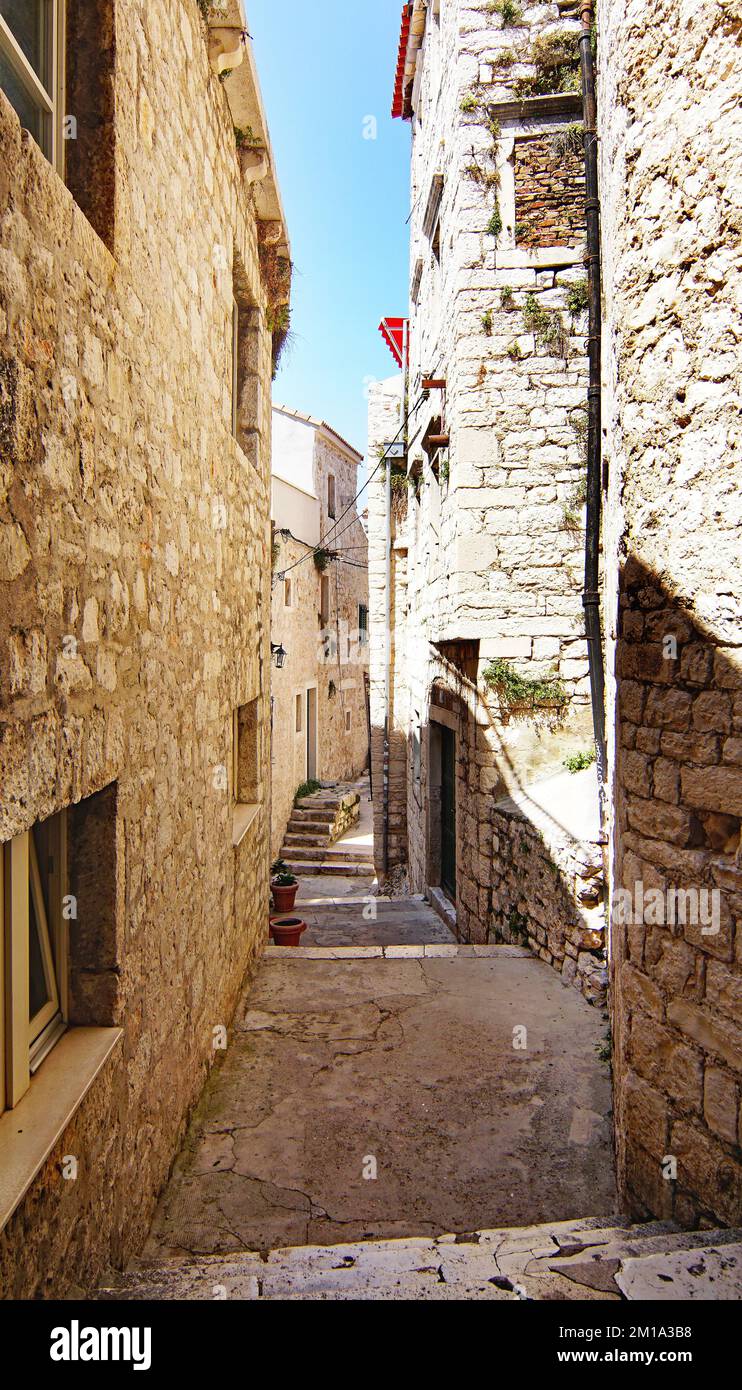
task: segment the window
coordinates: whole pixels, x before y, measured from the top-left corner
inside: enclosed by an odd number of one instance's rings
[[[322,627],[326,627],[329,621],[330,613],[330,585],[328,576],[322,576],[321,581],[321,595],[320,618]]]
[[[329,518],[335,519],[336,511],[335,476],[329,473],[327,483],[327,509]]]
[[[235,803],[254,805],[260,801],[260,735],[259,700],[255,699],[235,710],[234,715],[233,740],[233,799]]]
[[[45,155],[55,167],[61,170],[63,165],[62,148],[64,26],[64,0],[0,0],[0,86],[19,117],[22,126],[29,131]]]
[[[358,612],[359,645],[364,646],[368,644],[368,607],[364,605],[358,605]]]
[[[292,607],[292,580],[289,578],[284,578],[284,605],[287,609]]]
[[[441,255],[441,230],[440,219],[436,224],[431,243],[433,255],[437,264],[440,265]]]
[[[345,729],[346,733],[351,732],[352,722],[352,713],[350,709],[345,711]]]
[[[301,733],[303,729],[303,697],[301,694],[297,694],[295,698],[295,733]]]
[[[0,1068],[0,1108],[14,1108],[28,1089],[32,1075],[65,1030],[68,1010],[67,991],[68,957],[67,926],[65,915],[67,900],[67,812],[62,812],[0,847],[0,893],[2,936],[0,956],[0,978],[4,974],[4,1012],[1,997]]]

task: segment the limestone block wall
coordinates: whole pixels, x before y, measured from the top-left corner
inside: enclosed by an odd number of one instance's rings
[[[107,787],[115,787],[116,912],[112,927],[113,961],[100,994],[89,980],[86,1021],[122,1026],[125,1038],[0,1237],[0,1286],[13,1296],[57,1295],[93,1283],[108,1260],[120,1263],[137,1250],[199,1091],[214,1061],[214,1027],[228,1025],[245,970],[261,951],[268,905],[269,485],[271,345],[253,194],[242,182],[225,88],[210,72],[204,23],[191,0],[133,1],[109,7],[115,22],[115,215],[112,256],[0,95],[0,579],[0,841]],[[233,849],[231,786],[233,710],[258,699],[256,796],[262,807],[241,845]],[[237,439],[231,429],[232,307],[235,287],[243,309]],[[59,1153],[78,1155],[78,1181],[62,1182]]]
[[[306,691],[312,687],[317,693],[317,777],[324,782],[357,778],[368,765],[369,744],[364,677],[368,669],[369,647],[359,633],[359,605],[368,608],[368,541],[355,504],[343,520],[338,520],[357,495],[357,457],[325,434],[317,423],[304,420],[311,457],[314,494],[319,503],[320,542],[338,554],[321,573],[311,556],[313,548],[302,537],[283,540],[279,534],[285,518],[276,515],[272,625],[273,642],[282,643],[288,654],[284,668],[272,670],[273,725],[271,843],[271,857],[278,855],[293,807],[295,792],[308,775]],[[321,587],[323,575],[328,585],[328,622],[321,623]],[[328,513],[328,476],[335,479],[335,520]],[[286,603],[285,571],[290,584],[290,607]],[[297,697],[303,710],[297,721]]]
[[[329,581],[330,598],[327,655],[322,657],[319,673],[322,763],[322,777],[331,781],[357,777],[368,765],[369,742],[364,679],[369,660],[369,647],[359,636],[359,605],[369,606],[368,540],[359,516],[357,502],[359,456],[333,442],[332,437],[318,432],[315,441],[316,490],[321,502],[321,536],[338,558],[331,560],[325,573]],[[331,473],[335,480],[335,519],[329,517],[327,480]]]
[[[457,789],[458,929],[466,940],[484,940],[491,924],[494,849],[491,817],[493,801],[561,768],[565,755],[592,744],[582,606],[585,361],[584,357],[582,180],[575,150],[557,141],[581,116],[577,92],[514,101],[514,82],[533,72],[529,60],[536,38],[567,29],[576,39],[577,23],[557,4],[526,6],[517,29],[506,28],[489,4],[458,3],[429,9],[413,96],[410,349],[408,465],[415,481],[407,502],[406,639],[395,634],[406,665],[408,769],[407,848],[412,886],[419,892],[432,880],[430,801],[436,795],[429,722],[432,690],[439,683],[459,702]],[[499,700],[482,679],[487,666],[504,659],[526,677],[559,680],[568,696],[562,719],[503,719]],[[517,220],[523,199],[550,229],[544,245],[528,242],[529,223]],[[449,435],[449,447],[440,454],[426,444],[427,435]],[[446,383],[422,399],[422,381],[430,376]]]
[[[626,7],[600,4],[600,135],[606,318],[606,458],[610,481],[606,516],[608,657],[614,817],[612,835],[612,989],[618,1171],[622,1195],[633,1210],[673,1217],[682,1223],[741,1222],[742,1204],[739,1103],[742,1086],[742,668],[740,548],[739,184],[742,167],[740,17],[737,5],[709,0],[677,6],[665,0],[636,0]],[[696,893],[698,912],[671,915],[670,893]],[[703,891],[718,894],[716,915],[699,916]]]
[[[605,1005],[608,979],[605,898],[602,849],[597,839],[580,841],[569,835],[555,822],[546,828],[535,826],[525,811],[509,798],[497,803],[493,815],[493,859],[495,870],[492,888],[491,939],[527,946],[559,972],[565,982],[577,986],[590,1003]]]
[[[291,538],[283,542],[276,533],[277,552],[274,561],[274,585],[271,608],[272,641],[285,647],[288,656],[281,671],[273,665],[271,673],[272,723],[271,758],[271,860],[278,855],[293,806],[295,791],[307,779],[307,690],[318,687],[318,670],[320,645],[320,578],[307,546]],[[291,585],[291,605],[287,606],[285,600],[285,584],[278,576],[286,568]],[[300,716],[297,721],[297,698],[300,704]]]

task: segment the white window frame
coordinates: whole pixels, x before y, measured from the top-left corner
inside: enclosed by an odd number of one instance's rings
[[[352,730],[352,713],[351,709],[345,709],[345,732],[349,734]]]
[[[336,487],[336,478],[334,473],[329,473],[327,479],[327,506],[328,518],[333,520],[336,519],[337,504]]]
[[[0,49],[26,93],[42,115],[43,126],[41,150],[60,175],[64,172],[63,138],[65,75],[65,18],[66,0],[45,0],[49,19],[49,27],[47,60],[54,90],[48,91],[26,56],[5,19],[0,14]]]
[[[294,723],[294,731],[297,736],[304,733],[304,701],[305,697],[303,691],[300,691],[295,694]]]
[[[293,609],[293,581],[290,577],[286,576],[284,578],[284,609]]]
[[[28,1091],[31,1078],[66,1029],[68,1018],[68,934],[63,909],[67,888],[67,815],[64,811],[53,818],[50,829],[49,898],[55,909],[47,916],[33,831],[29,830],[0,847],[0,1065],[0,1111],[13,1109]],[[32,899],[40,929],[40,945],[49,998],[32,1020],[29,1016],[30,928],[29,895]]]

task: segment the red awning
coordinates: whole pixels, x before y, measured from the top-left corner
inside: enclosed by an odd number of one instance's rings
[[[386,318],[379,324],[379,329],[399,368],[404,366],[405,344],[407,348],[407,364],[409,360],[409,338],[407,330],[409,321],[405,318]]]
[[[392,109],[392,118],[402,117],[405,113],[404,86],[404,77],[413,5],[408,3],[404,5],[402,12],[400,41],[399,46]]]

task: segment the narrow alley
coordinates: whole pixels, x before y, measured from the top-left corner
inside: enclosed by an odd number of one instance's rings
[[[524,1226],[591,1215],[610,1225],[616,1204],[611,1150],[609,1067],[599,1057],[606,1019],[523,947],[460,945],[422,897],[374,897],[371,870],[365,878],[327,872],[303,877],[295,911],[309,925],[300,948],[269,947],[241,1000],[224,1059],[213,1072],[154,1220],[141,1262],[143,1270],[170,1260],[189,1262],[195,1257],[347,1242],[462,1234],[483,1226]],[[361,784],[361,819],[338,842],[338,850],[371,856],[372,838],[368,784]]]
[[[740,411],[741,0],[378,0],[370,6],[231,0],[0,0],[0,1302],[62,1310],[5,1339],[31,1373],[57,1361],[120,1361],[159,1373],[185,1345],[244,1372],[248,1301],[526,1301],[524,1370],[550,1374],[565,1354],[561,1301],[617,1305],[597,1360],[627,1360],[632,1301],[732,1304],[742,1298],[742,640]],[[716,1334],[671,1357],[661,1339],[700,1328],[671,1311],[637,1357],[689,1360],[709,1379]],[[568,1330],[600,1338],[599,1312],[587,1308]],[[149,1303],[140,1328],[126,1306],[110,1327],[110,1303]],[[159,1301],[215,1305],[175,1317]]]

